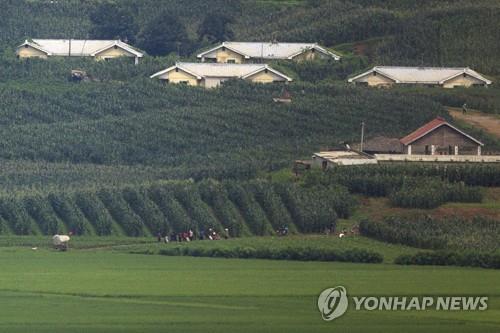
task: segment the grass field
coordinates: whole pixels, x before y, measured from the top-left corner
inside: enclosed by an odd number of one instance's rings
[[[357,264],[199,258],[130,254],[121,245],[110,251],[107,246],[114,241],[86,242],[96,248],[85,249],[81,240],[80,249],[73,249],[68,252],[56,252],[44,246],[35,251],[26,246],[31,238],[25,238],[25,246],[5,246],[16,242],[1,240],[0,261],[3,265],[0,275],[0,332],[135,332],[158,331],[189,332],[399,332],[404,328],[406,332],[498,332],[500,328],[500,271],[466,268],[397,266],[390,264]],[[350,295],[486,295],[490,297],[488,310],[484,312],[377,312],[355,311],[351,303],[348,313],[332,322],[323,322],[316,306],[317,296],[324,288],[344,285]]]

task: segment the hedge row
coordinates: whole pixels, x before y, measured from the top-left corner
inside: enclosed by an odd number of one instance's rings
[[[500,186],[500,166],[493,164],[477,164],[472,163],[468,164],[464,163],[458,164],[438,164],[406,163],[404,164],[387,164],[363,166],[351,166],[348,168],[339,167],[331,169],[320,177],[315,176],[315,182],[320,182],[328,184],[337,183],[351,183],[357,180],[374,181],[381,186],[387,180],[392,183],[391,178],[398,180],[395,184],[409,178],[416,177],[432,178],[436,177],[444,181],[452,183],[464,182],[466,185],[473,186],[495,187]]]
[[[309,188],[290,183],[280,184],[264,181],[238,182],[234,181],[220,182],[213,180],[206,180],[199,183],[188,181],[119,188],[104,188],[93,191],[89,190],[75,193],[52,193],[47,196],[37,195],[29,195],[21,198],[9,197],[0,198],[0,233],[5,234],[49,234],[70,232],[81,235],[111,235],[146,236],[161,234],[179,233],[190,229],[199,234],[211,228],[220,233],[227,228],[231,237],[254,235],[271,235],[286,225],[290,233],[305,232],[320,232],[336,221],[337,216],[348,217],[355,202],[345,188],[320,186]]]
[[[348,168],[335,168],[327,172],[312,171],[307,173],[304,179],[305,186],[316,186],[321,185],[328,186],[341,185],[347,187],[350,192],[379,197],[389,197],[393,205],[408,208],[434,208],[446,202],[481,202],[484,194],[478,186],[496,186],[500,177],[500,168],[496,166],[464,166],[448,165],[420,166],[411,164],[406,166],[395,165],[365,166],[355,166]]]
[[[500,245],[500,221],[488,218],[476,217],[471,220],[459,217],[452,217],[443,219],[433,218],[427,215],[417,214],[418,215],[400,216],[394,216],[388,217],[381,221],[362,220],[360,224],[360,231],[363,235],[387,242],[402,244],[414,247],[438,250],[442,249],[459,250],[466,250],[486,252],[493,252],[498,250]]]
[[[379,253],[362,249],[348,249],[344,250],[332,249],[326,249],[307,247],[266,248],[241,247],[227,248],[222,246],[206,248],[207,247],[185,246],[177,245],[160,250],[160,255],[175,256],[212,257],[233,258],[248,258],[263,259],[286,260],[313,261],[334,261],[364,263],[381,263],[384,257]]]
[[[399,207],[412,208],[423,208],[428,209],[437,207],[447,202],[481,202],[483,198],[483,194],[480,188],[467,186],[463,183],[449,183],[441,181],[420,179],[416,182],[412,182],[406,183],[398,190],[393,191],[389,196],[391,204]]]
[[[428,265],[451,266],[465,266],[487,268],[500,269],[500,254],[469,252],[459,253],[461,252],[445,252],[437,251],[435,252],[421,252],[411,255],[401,255],[395,259],[395,264],[406,265]]]

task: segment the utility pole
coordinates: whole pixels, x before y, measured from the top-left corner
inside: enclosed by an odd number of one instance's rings
[[[365,125],[364,121],[362,122],[361,123],[361,138],[360,147],[360,151],[363,152],[364,136],[364,131]]]

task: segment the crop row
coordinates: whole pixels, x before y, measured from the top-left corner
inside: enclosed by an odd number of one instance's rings
[[[48,235],[57,233],[72,232],[78,235],[112,235],[145,236],[183,232],[192,229],[197,235],[211,228],[221,233],[227,228],[231,236],[272,235],[277,230],[286,226],[291,233],[319,232],[335,223],[338,216],[349,217],[354,201],[345,188],[319,186],[315,188],[305,188],[295,184],[287,183],[277,184],[265,181],[237,182],[233,181],[219,182],[212,180],[206,180],[200,183],[185,182],[158,183],[147,186],[132,186],[121,188],[104,188],[97,190],[86,190],[74,193],[58,192],[47,195],[6,196],[0,198],[0,233],[5,234],[39,234]]]
[[[365,220],[360,223],[360,231],[363,235],[387,242],[402,244],[419,248],[439,250],[443,249],[460,251],[464,250],[494,252],[497,251],[500,243],[500,221],[489,218],[477,217],[470,220],[464,218],[456,217],[441,219],[419,214],[408,216],[396,216],[388,217],[382,221],[377,221]]]

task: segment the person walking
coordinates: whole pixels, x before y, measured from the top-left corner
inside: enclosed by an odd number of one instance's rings
[[[467,109],[467,105],[465,102],[462,107],[462,114],[466,115],[464,114],[466,114],[468,110]]]

